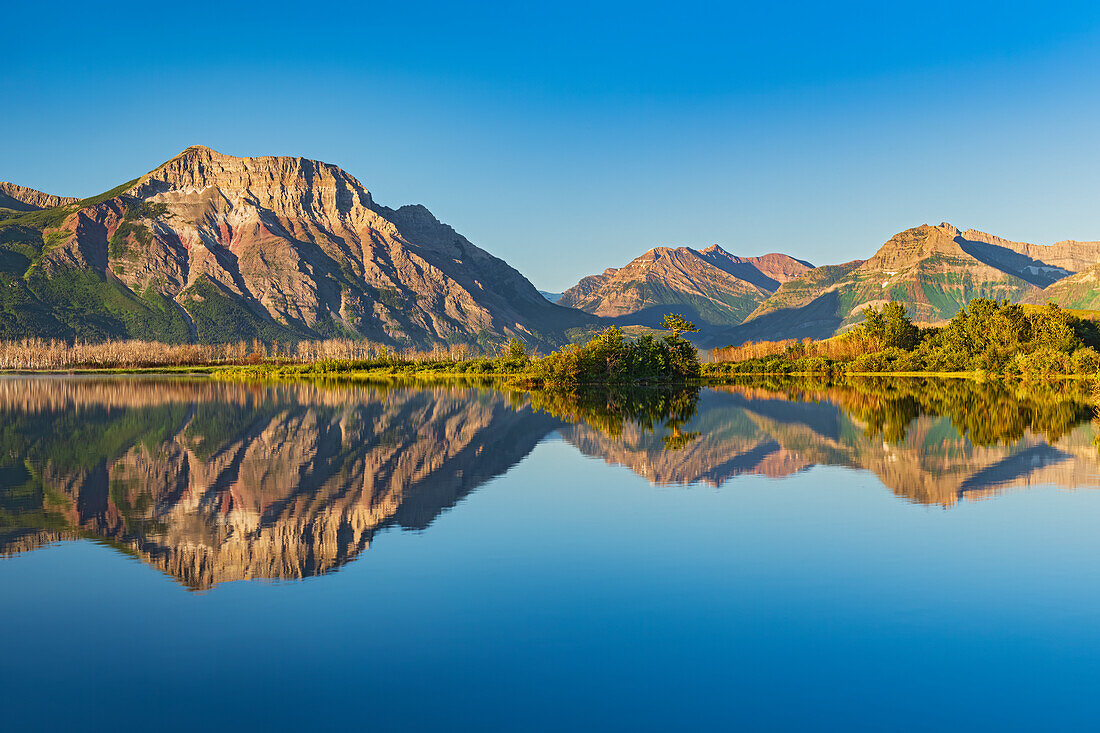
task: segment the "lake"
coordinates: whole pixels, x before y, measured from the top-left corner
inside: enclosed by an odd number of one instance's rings
[[[1094,727],[1100,706],[1100,462],[1088,384],[1031,387],[954,380],[772,381],[686,391],[536,395],[471,385],[431,387],[236,382],[143,377],[0,377],[0,693],[6,730],[511,729],[925,729]]]

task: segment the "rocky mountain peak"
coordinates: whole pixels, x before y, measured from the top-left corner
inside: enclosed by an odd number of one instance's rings
[[[168,202],[180,195],[191,195],[216,189],[231,201],[238,197],[246,198],[251,203],[279,214],[312,215],[347,214],[355,208],[374,209],[374,203],[368,190],[356,179],[334,164],[298,157],[276,156],[238,157],[222,154],[208,147],[195,144],[141,178],[129,192],[141,199],[164,194]]]
[[[409,205],[404,205],[395,210],[395,217],[401,222],[403,226],[419,228],[431,228],[438,227],[442,224],[435,215],[425,206],[421,204],[411,204]]]
[[[934,254],[943,254],[970,259],[955,240],[959,235],[959,230],[945,222],[937,226],[925,224],[905,230],[895,235],[882,246],[860,269],[866,271],[876,271],[895,272],[926,259]]]

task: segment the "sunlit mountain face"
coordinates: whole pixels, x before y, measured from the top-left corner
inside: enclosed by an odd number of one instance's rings
[[[0,379],[0,553],[20,553],[53,542],[84,538],[99,541],[142,559],[195,590],[242,579],[295,579],[327,573],[358,557],[383,527],[426,530],[435,518],[484,484],[523,460],[541,441],[562,439],[582,454],[624,467],[656,484],[733,487],[740,475],[759,475],[779,479],[823,465],[874,473],[883,486],[908,501],[945,506],[1039,484],[1078,489],[1100,487],[1095,425],[1087,385],[1029,390],[990,383],[920,380],[748,383],[698,391],[579,394],[509,392],[486,387],[340,387],[306,384],[253,384],[196,379],[130,378],[12,378]]]

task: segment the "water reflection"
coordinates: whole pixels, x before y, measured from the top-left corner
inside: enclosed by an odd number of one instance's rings
[[[109,542],[136,554],[195,589],[242,578],[297,578],[322,573],[349,561],[364,549],[377,529],[390,524],[418,530],[477,486],[518,462],[558,423],[550,415],[510,406],[499,394],[475,390],[333,390],[304,385],[262,386],[198,381],[37,379],[0,381],[3,488],[0,541],[9,553],[61,538],[83,535]]]
[[[736,476],[753,473],[780,479],[818,464],[872,471],[892,492],[911,501],[945,506],[1039,483],[1071,488],[1100,486],[1092,408],[1085,385],[1030,390],[960,381],[902,380],[829,383],[788,381],[676,392],[509,393],[478,387],[398,388],[242,384],[190,379],[9,378],[0,380],[0,553],[15,553],[61,539],[92,538],[139,557],[195,589],[246,578],[302,578],[335,569],[363,552],[376,532],[389,525],[418,530],[479,486],[522,460],[540,441],[556,433],[584,454],[627,467],[655,483],[722,485]]]
[[[782,478],[821,464],[868,470],[898,496],[914,502],[949,507],[961,500],[993,496],[1007,489],[1043,484],[1071,488],[1100,486],[1094,409],[1087,384],[1018,386],[960,380],[850,380],[841,384],[788,379],[720,387],[703,391],[690,427],[701,436],[676,454],[663,449],[663,436],[628,429],[614,440],[581,423],[564,429],[565,438],[586,454],[625,466],[659,484],[705,483],[718,487],[737,476],[748,474]]]

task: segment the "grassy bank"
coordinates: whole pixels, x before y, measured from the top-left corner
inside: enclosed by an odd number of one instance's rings
[[[215,367],[212,372],[220,377],[248,379],[412,379],[513,379],[529,374],[531,361],[503,358],[481,358],[465,360],[382,358],[363,360],[323,360],[309,363],[275,362]]]
[[[223,368],[217,372],[222,376],[255,379],[274,378],[339,379],[390,379],[493,378],[524,387],[575,387],[587,385],[637,385],[684,384],[697,380],[701,371],[695,348],[675,331],[660,339],[646,334],[634,340],[626,338],[620,329],[613,327],[604,331],[585,344],[573,345],[543,357],[529,355],[523,345],[513,339],[502,354],[494,358],[458,359],[407,359],[389,356],[363,360],[322,360],[305,363],[267,363]]]

